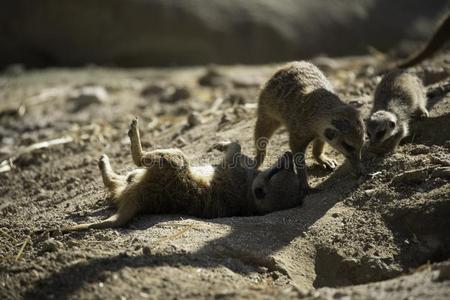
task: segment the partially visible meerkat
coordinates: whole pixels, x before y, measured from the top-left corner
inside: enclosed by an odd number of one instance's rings
[[[328,169],[334,169],[337,165],[335,160],[329,158],[323,152],[325,142],[343,154],[350,161],[357,173],[360,171],[361,150],[364,143],[365,130],[363,121],[358,110],[350,105],[343,102],[334,92],[331,84],[320,70],[314,65],[308,62],[302,61],[290,63],[276,72],[265,85],[260,93],[257,114],[257,118],[254,135],[257,167],[262,164],[266,155],[267,143],[276,130],[283,125],[288,129],[290,148],[295,157],[296,168],[301,184],[301,189],[309,189],[303,157],[308,146],[313,140],[313,156],[318,163]]]
[[[382,79],[375,90],[373,107],[367,125],[367,133],[370,140],[369,150],[376,153],[383,154],[395,151],[396,148],[402,139],[408,135],[409,123],[412,118],[421,118],[428,117],[428,112],[426,108],[427,100],[425,89],[420,79],[416,76],[405,71],[399,70],[395,70],[386,74]]]
[[[105,187],[109,191],[111,200],[118,208],[116,213],[110,217],[102,221],[71,226],[63,229],[64,232],[85,230],[92,228],[98,228],[119,227],[124,225],[139,213],[151,213],[155,214],[168,213],[185,214],[203,218],[209,218],[265,214],[277,210],[290,208],[300,205],[297,195],[298,189],[298,180],[293,167],[292,154],[288,152],[279,158],[275,165],[263,172],[254,169],[254,162],[249,158],[241,153],[241,147],[237,142],[222,143],[215,146],[220,150],[226,150],[225,156],[220,165],[214,167],[210,165],[196,167],[191,165],[183,152],[178,149],[163,149],[146,152],[142,151],[138,127],[138,122],[136,118],[131,124],[129,132],[131,143],[132,160],[139,168],[134,170],[124,177],[114,172],[106,155],[102,155],[98,164]]]
[[[450,39],[450,13],[448,13],[443,19],[438,26],[436,30],[431,38],[423,48],[416,53],[415,53],[405,60],[397,65],[397,68],[408,68],[413,66],[421,62],[427,58],[431,56],[438,50],[446,44]]]

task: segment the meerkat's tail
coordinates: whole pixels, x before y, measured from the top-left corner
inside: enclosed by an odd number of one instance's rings
[[[254,139],[256,151],[256,155],[255,160],[256,164],[256,168],[260,167],[264,161],[266,155],[266,151],[269,140],[276,130],[281,126],[280,122],[267,115],[263,113],[259,113],[255,127],[254,135]]]
[[[425,46],[418,52],[413,55],[409,58],[402,62],[397,65],[398,68],[407,68],[415,65],[419,63],[427,58],[431,56],[438,50],[447,42],[449,41],[450,37],[450,13],[448,13],[444,19],[443,19],[431,38]]]
[[[119,208],[119,209],[115,214],[104,220],[97,222],[80,224],[63,228],[61,231],[63,232],[82,231],[90,229],[99,229],[120,227],[125,225],[129,221],[137,214],[138,210],[137,206],[132,203],[126,203]]]

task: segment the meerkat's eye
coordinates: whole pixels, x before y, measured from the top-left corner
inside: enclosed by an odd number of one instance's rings
[[[384,134],[385,136],[386,130],[383,130],[376,133],[376,138],[379,139],[383,138]]]
[[[341,143],[345,150],[350,153],[351,152],[355,151],[355,148],[347,143],[345,142],[343,142]]]

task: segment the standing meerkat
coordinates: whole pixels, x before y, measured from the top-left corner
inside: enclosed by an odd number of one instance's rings
[[[267,143],[276,130],[283,125],[287,128],[289,135],[289,142],[290,148],[294,154],[297,172],[303,189],[309,189],[304,161],[301,157],[305,154],[308,145],[313,141],[313,156],[318,163],[328,169],[333,169],[337,166],[335,160],[328,158],[323,152],[325,141],[344,155],[358,172],[360,171],[361,149],[364,143],[365,127],[358,110],[342,101],[333,91],[331,84],[320,70],[312,64],[304,61],[291,63],[277,71],[264,86],[260,94],[254,135],[256,150],[256,162],[258,167],[262,164],[266,155]]]
[[[299,183],[294,171],[291,152],[287,152],[281,156],[275,165],[263,172],[258,171],[251,167],[253,162],[246,156],[241,153],[241,146],[237,143],[223,143],[216,146],[220,150],[226,150],[225,157],[219,165],[214,167],[210,165],[196,167],[190,166],[189,162],[183,152],[178,149],[162,149],[146,152],[142,151],[138,128],[138,123],[136,118],[131,124],[129,132],[131,143],[131,152],[133,161],[139,168],[132,171],[126,176],[119,175],[114,172],[106,155],[102,155],[98,164],[104,184],[110,194],[110,198],[117,207],[117,212],[105,220],[98,222],[81,224],[64,228],[63,232],[84,230],[92,228],[100,228],[119,227],[124,225],[138,213],[150,213],[157,214],[168,213],[185,214],[203,218],[209,218],[263,214],[270,212],[294,207],[300,204],[297,195]]]
[[[421,80],[416,76],[405,71],[399,70],[394,70],[384,76],[376,88],[374,96],[374,102],[370,117],[367,123],[367,133],[370,140],[370,145],[369,149],[373,152],[382,154],[394,151],[402,139],[408,135],[409,127],[409,123],[412,118],[421,118],[428,117],[428,112],[426,108],[427,102],[426,92]]]

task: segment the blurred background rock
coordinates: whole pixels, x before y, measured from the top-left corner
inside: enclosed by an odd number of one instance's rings
[[[63,66],[74,66],[92,64],[121,66],[125,67],[187,65],[212,63],[227,64],[235,63],[256,64],[306,58],[319,55],[340,56],[368,53],[371,48],[384,52],[395,50],[397,55],[402,56],[415,49],[420,41],[426,40],[431,34],[440,17],[448,11],[450,0],[420,0],[296,0],[122,0],[1,0],[0,5],[0,68],[17,63],[30,67]]]

